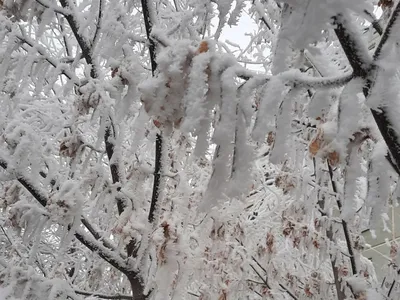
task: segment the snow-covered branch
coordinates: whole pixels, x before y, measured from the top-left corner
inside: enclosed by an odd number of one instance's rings
[[[79,290],[75,290],[75,293],[79,295],[95,297],[101,299],[108,299],[121,300],[125,299],[128,300],[132,300],[132,296],[128,295],[119,295],[121,294],[113,295],[108,295],[94,292],[90,292]]]
[[[94,228],[86,218],[81,218],[83,219],[82,223],[85,223],[90,232],[94,235],[95,239],[88,236],[83,230],[79,229],[74,233],[77,239],[83,244],[91,250],[96,253],[106,261],[118,269],[124,272],[129,272],[126,263],[115,248],[111,246],[110,242],[100,242],[97,240],[101,239],[101,235],[97,232],[96,232]],[[9,170],[9,165],[4,159],[0,159],[0,165],[5,171],[13,173],[16,178],[37,201],[44,207],[46,207],[48,202],[48,198],[43,190],[35,185],[35,183],[27,177],[15,171]],[[110,249],[105,246],[106,245],[113,248]]]
[[[64,9],[71,8],[71,14],[64,16],[68,22],[73,33],[82,51],[82,55],[91,69],[90,73],[92,78],[96,78],[98,76],[98,72],[96,71],[96,67],[95,62],[92,56],[92,51],[91,44],[87,38],[80,33],[79,24],[77,18],[74,14],[76,11],[76,9],[70,7],[72,2],[65,0],[60,0],[61,5]]]

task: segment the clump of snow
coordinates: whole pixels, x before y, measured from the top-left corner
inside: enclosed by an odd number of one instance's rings
[[[79,182],[71,180],[66,180],[61,186],[59,191],[53,194],[49,199],[48,203],[46,207],[50,214],[52,218],[61,224],[65,225],[69,225],[73,223],[75,219],[80,220],[80,216],[82,212],[82,206],[84,202],[84,199],[81,191]]]

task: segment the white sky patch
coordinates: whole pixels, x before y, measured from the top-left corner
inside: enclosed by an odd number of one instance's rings
[[[221,36],[223,41],[227,40],[233,43],[240,45],[242,49],[248,45],[251,39],[250,35],[248,34],[252,32],[257,29],[257,27],[253,19],[251,19],[248,15],[243,13],[238,22],[238,25],[234,26],[227,25],[223,30]]]
[[[238,54],[246,49],[249,45],[258,28],[256,23],[247,13],[243,12],[239,20],[237,25],[232,26],[226,25],[222,31],[220,41],[225,42],[229,47],[234,54]],[[239,59],[239,61],[242,65],[251,70],[265,72],[265,70],[262,63],[253,63],[256,61],[252,59],[252,63],[245,63]],[[240,46],[239,50],[236,46]],[[266,53],[266,57],[269,55]]]

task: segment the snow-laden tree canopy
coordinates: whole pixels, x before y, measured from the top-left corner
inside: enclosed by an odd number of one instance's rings
[[[118,299],[149,300],[186,299],[212,300],[261,299],[392,300],[400,298],[397,242],[388,242],[390,249],[384,281],[378,281],[372,263],[361,254],[368,248],[361,233],[364,229],[389,228],[387,209],[397,204],[400,167],[399,77],[400,7],[398,1],[384,0],[212,0],[0,0],[0,299]],[[238,33],[237,40],[226,40],[224,33],[228,28],[239,28],[244,17],[254,23],[248,31],[248,46]]]

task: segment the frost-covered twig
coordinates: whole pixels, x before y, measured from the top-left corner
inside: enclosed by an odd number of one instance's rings
[[[347,248],[349,255],[353,275],[357,275],[357,269],[354,254],[353,247],[347,223],[344,219],[341,222],[345,238]],[[337,190],[336,183],[333,179],[333,170],[329,162],[327,162],[330,179],[332,187],[332,189],[335,193],[339,192]],[[342,204],[339,198],[335,198],[340,212],[342,211]]]
[[[99,9],[98,16],[95,33],[94,35],[92,44],[95,46],[98,38],[102,22],[103,12],[103,1],[105,0],[99,0]]]
[[[109,165],[111,173],[113,184],[119,183],[121,181],[119,169],[118,171],[118,160],[113,156],[115,155],[114,146],[116,136],[114,132],[115,128],[112,123],[112,120],[108,121],[112,124],[107,125],[104,136],[105,145],[107,156],[109,161]],[[124,206],[122,200],[118,196],[116,200],[117,202],[118,213],[121,214],[124,210]],[[122,187],[117,187],[117,192],[119,192],[121,188]]]
[[[332,271],[334,279],[334,282],[336,290],[338,300],[345,300],[346,296],[342,288],[341,280],[339,274],[339,269],[336,265],[336,258],[334,258],[331,253],[330,256]],[[322,216],[328,216],[323,212],[324,210],[325,199],[323,199],[318,201],[318,203],[321,209],[320,211]],[[328,228],[327,230],[326,228],[326,235],[329,240],[333,242],[333,232],[332,228]]]
[[[236,69],[236,76],[242,79],[248,80],[252,78],[258,81],[258,85],[262,85],[272,80],[278,80],[284,84],[290,86],[298,88],[304,88],[308,89],[311,88],[315,89],[322,88],[330,88],[339,87],[343,86],[349,82],[354,78],[354,74],[346,74],[338,76],[328,77],[318,77],[308,76],[298,70],[291,70],[283,72],[273,76],[269,76],[255,74],[240,66]]]
[[[95,67],[93,58],[92,57],[92,51],[90,42],[82,35],[80,33],[77,20],[75,16],[72,13],[64,17],[66,18],[75,37],[75,38],[79,45],[82,51],[82,54],[85,59],[86,63],[91,66],[91,70],[90,73],[92,78],[96,78],[98,75]],[[70,3],[68,0],[60,0],[61,5],[64,9],[69,7]]]
[[[108,262],[122,272],[128,272],[124,263],[121,265],[120,263],[124,260],[118,252],[113,250],[112,248],[108,249],[106,245],[110,246],[110,243],[102,244],[96,239],[102,237],[97,232],[94,240],[87,235],[84,231],[80,230],[76,231],[75,235],[79,241],[90,249],[98,254]],[[24,186],[29,193],[44,207],[46,207],[48,201],[46,196],[44,192],[40,188],[36,187],[34,183],[25,176],[21,174],[17,173],[15,175],[20,184]],[[3,169],[8,171],[8,164],[5,160],[0,158],[0,165]],[[86,223],[88,228],[91,228],[90,232],[95,232],[94,228],[90,224],[88,220],[84,219],[83,223]]]
[[[85,216],[81,216],[81,222],[94,237],[97,240],[101,240],[104,246],[112,250],[113,250],[117,251],[117,247],[112,241],[105,237],[100,234],[98,229],[94,227],[94,225],[90,223],[90,222]],[[120,254],[122,258],[126,258],[126,256],[122,253],[120,253]]]
[[[109,295],[92,292],[90,292],[79,290],[75,290],[75,293],[79,295],[95,297],[95,298],[106,299],[110,299],[121,300],[123,299],[132,300],[132,296],[128,295],[119,295],[121,294],[113,295]]]
[[[12,239],[11,239],[2,225],[0,225],[0,227],[3,232],[3,233],[8,241],[15,251],[20,258],[23,258],[23,256],[19,250],[19,247],[14,244],[16,243],[13,243]]]
[[[323,77],[323,78],[307,76],[299,71],[294,71],[292,70],[276,75],[282,77],[282,79],[287,81],[291,86],[299,88],[315,88],[313,89],[322,88],[328,88],[339,87],[344,85],[352,80],[354,76],[353,74],[346,74],[341,76],[331,77]]]
[[[171,44],[166,36],[164,36],[162,32],[157,31],[153,30],[151,33],[151,37],[153,41],[155,40],[160,45],[164,47],[169,47]]]
[[[269,289],[271,289],[271,287],[268,282],[267,277],[263,277],[251,263],[250,262],[250,266],[261,280],[262,280],[262,284],[263,284]],[[285,286],[280,283],[278,283],[279,287],[283,289],[292,299],[297,300],[299,299],[290,291]],[[261,264],[254,256],[251,256],[251,258],[257,265],[260,269],[262,269],[265,274],[267,274],[267,271]],[[244,245],[239,239],[235,238],[235,239],[241,246],[245,246]]]
[[[59,29],[61,33],[63,40],[66,56],[71,57],[72,50],[71,49],[71,45],[70,45],[68,40],[66,36],[64,24],[64,18],[60,18],[57,14],[58,25],[59,23]]]
[[[131,284],[133,298],[139,300],[144,300],[148,297],[143,294],[143,286],[137,272],[130,267],[126,262],[124,257],[116,250],[107,248],[107,242],[101,241],[96,237],[100,238],[100,234],[96,234],[93,238],[80,228],[78,228],[74,234],[77,239],[90,250],[98,255],[111,265],[127,276]],[[44,208],[47,204],[47,198],[42,190],[36,187],[32,182],[20,174],[15,174],[19,181]],[[8,164],[4,159],[0,159],[0,165],[4,170],[8,170]],[[93,226],[88,226],[93,232],[94,230]],[[90,224],[85,219],[85,223]]]
[[[397,33],[397,31],[392,29],[394,27],[396,22],[398,22],[398,18],[400,13],[400,2],[398,2],[391,16],[383,34],[379,43],[374,53],[373,57],[375,61],[379,59],[381,52],[383,47],[390,37],[392,35]]]
[[[154,222],[154,215],[160,192],[161,175],[162,163],[163,139],[162,135],[159,133],[157,133],[155,147],[155,169],[154,174],[153,189],[151,201],[148,218],[149,222]],[[156,47],[155,42],[152,36],[153,23],[151,19],[150,5],[148,0],[141,0],[143,14],[145,25],[146,33],[148,38],[149,46],[150,60],[152,68],[152,75],[154,76],[157,68],[156,55]]]
[[[152,37],[152,34],[153,22],[151,18],[151,13],[149,7],[149,1],[147,0],[141,0],[142,10],[143,15],[144,19],[146,33],[148,40],[149,45],[150,61],[151,62],[153,77],[155,74],[155,72],[157,68],[156,55],[156,47],[155,42]]]
[[[160,193],[161,173],[162,165],[162,160],[163,142],[161,134],[157,134],[156,138],[155,157],[155,161],[154,180],[152,196],[149,212],[148,218],[149,222],[153,222],[154,220],[154,215],[156,207]]]
[[[20,35],[17,34],[16,37],[18,39],[22,42],[33,48],[51,65],[55,68],[56,68],[60,69],[61,73],[62,74],[72,81],[75,85],[79,85],[79,80],[74,73],[69,70],[66,68],[61,67],[57,61],[48,55],[44,49],[44,48],[37,44],[32,40],[27,37]],[[28,51],[28,50],[21,47],[26,51]]]
[[[44,7],[52,10],[56,13],[60,14],[64,16],[66,16],[70,15],[71,11],[67,9],[63,8],[48,2],[49,1],[43,0],[37,0],[35,1]]]
[[[360,40],[356,37],[357,32],[354,32],[350,17],[348,14],[343,13],[334,17],[334,25],[336,25],[335,32],[349,62],[353,69],[354,76],[357,77],[366,78],[372,65],[372,59],[368,53],[366,45],[362,44]]]
[[[24,177],[19,174],[14,174],[17,179],[21,185],[25,187],[28,192],[43,206],[47,206],[47,199],[43,194],[43,193],[40,188],[38,188],[34,185],[32,181],[27,178]],[[0,165],[4,170],[9,171],[9,166],[7,162],[4,159],[0,158]]]
[[[365,15],[366,16],[368,21],[372,23],[371,24],[375,30],[376,30],[379,35],[382,35],[383,33],[383,29],[380,24],[378,19],[376,18],[374,14],[369,11],[365,9],[364,11]]]
[[[268,289],[272,289],[271,288],[266,279],[266,278],[263,277],[251,263],[250,266],[254,271],[257,275],[263,282]]]
[[[254,0],[256,1],[253,1],[255,7],[258,13],[259,14],[262,21],[268,29],[272,31],[272,28],[268,21],[264,11],[264,7],[262,5],[259,0]]]
[[[127,275],[133,273],[128,266],[124,259],[115,251],[111,250],[107,248],[99,241],[87,235],[82,229],[78,228],[74,234],[77,239],[91,251],[97,254],[107,262],[117,269],[123,273]]]

